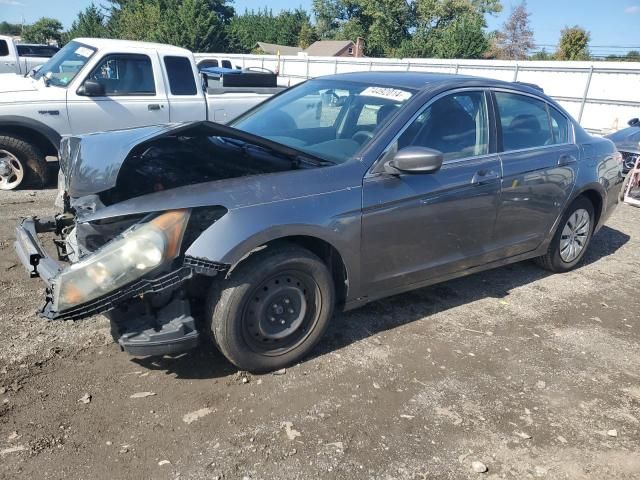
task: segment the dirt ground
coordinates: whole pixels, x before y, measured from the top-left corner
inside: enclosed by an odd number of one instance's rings
[[[337,315],[328,333],[311,357],[280,375],[253,376],[238,372],[218,353],[204,349],[175,358],[137,359],[120,352],[110,337],[107,320],[102,317],[76,322],[49,322],[34,314],[43,301],[40,280],[27,278],[13,251],[13,227],[20,215],[53,213],[53,190],[0,193],[0,478],[137,479],[458,479],[473,478],[626,479],[640,476],[640,209],[622,205],[594,240],[583,267],[565,275],[550,275],[528,261],[373,303],[357,311]],[[471,466],[479,460],[489,471],[477,474]]]

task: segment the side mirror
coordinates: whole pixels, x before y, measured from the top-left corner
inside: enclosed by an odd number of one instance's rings
[[[630,120],[629,119],[628,125],[631,126],[640,126],[640,119],[638,118],[634,118]]]
[[[86,79],[82,85],[77,91],[78,95],[89,96],[89,97],[100,96],[105,96],[105,91],[104,86],[97,81],[92,79]]]
[[[385,164],[385,169],[388,173],[397,174],[400,172],[404,173],[421,174],[427,174],[436,172],[441,168],[443,161],[443,155],[440,151],[424,147],[416,146],[409,146],[397,152],[394,157]]]

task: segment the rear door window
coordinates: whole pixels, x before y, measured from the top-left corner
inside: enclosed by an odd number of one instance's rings
[[[502,151],[509,151],[540,147],[555,144],[550,124],[547,103],[528,96],[502,92],[496,92],[495,95],[502,134]]]
[[[169,82],[171,95],[195,95],[197,91],[196,83],[194,77],[192,68],[189,59],[185,57],[169,56],[164,58],[165,66]]]
[[[0,57],[7,56],[9,55],[8,45],[6,40],[0,40]]]

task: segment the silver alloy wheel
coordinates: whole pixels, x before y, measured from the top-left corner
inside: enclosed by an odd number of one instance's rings
[[[14,189],[20,185],[24,177],[24,170],[22,164],[18,158],[10,152],[6,150],[0,149],[0,190],[10,190]]]
[[[560,257],[566,263],[572,263],[581,253],[586,245],[590,231],[590,217],[588,211],[584,209],[578,209],[571,214],[566,223],[563,229],[560,240]]]

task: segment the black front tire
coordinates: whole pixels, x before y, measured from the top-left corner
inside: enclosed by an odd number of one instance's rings
[[[268,247],[251,255],[230,272],[224,280],[214,283],[208,297],[206,318],[209,323],[208,329],[215,344],[228,360],[241,369],[253,372],[267,372],[288,366],[298,361],[310,352],[324,334],[332,316],[335,299],[335,289],[330,271],[320,258],[304,248],[291,244],[282,244]]]
[[[595,226],[595,211],[592,203],[588,198],[581,196],[576,199],[567,209],[560,221],[556,232],[550,244],[546,254],[540,257],[536,258],[536,263],[546,270],[556,273],[560,273],[569,271],[573,269],[580,263],[588,249],[590,244]],[[586,210],[589,216],[589,230],[585,240],[585,244],[578,256],[570,261],[563,260],[560,253],[563,230],[569,219],[579,210]]]
[[[48,177],[48,168],[45,156],[40,149],[28,141],[19,136],[7,135],[0,135],[0,150],[5,150],[10,153],[18,159],[24,171],[24,176],[21,182],[12,186],[11,189],[15,189],[25,187],[42,188],[46,185]]]

